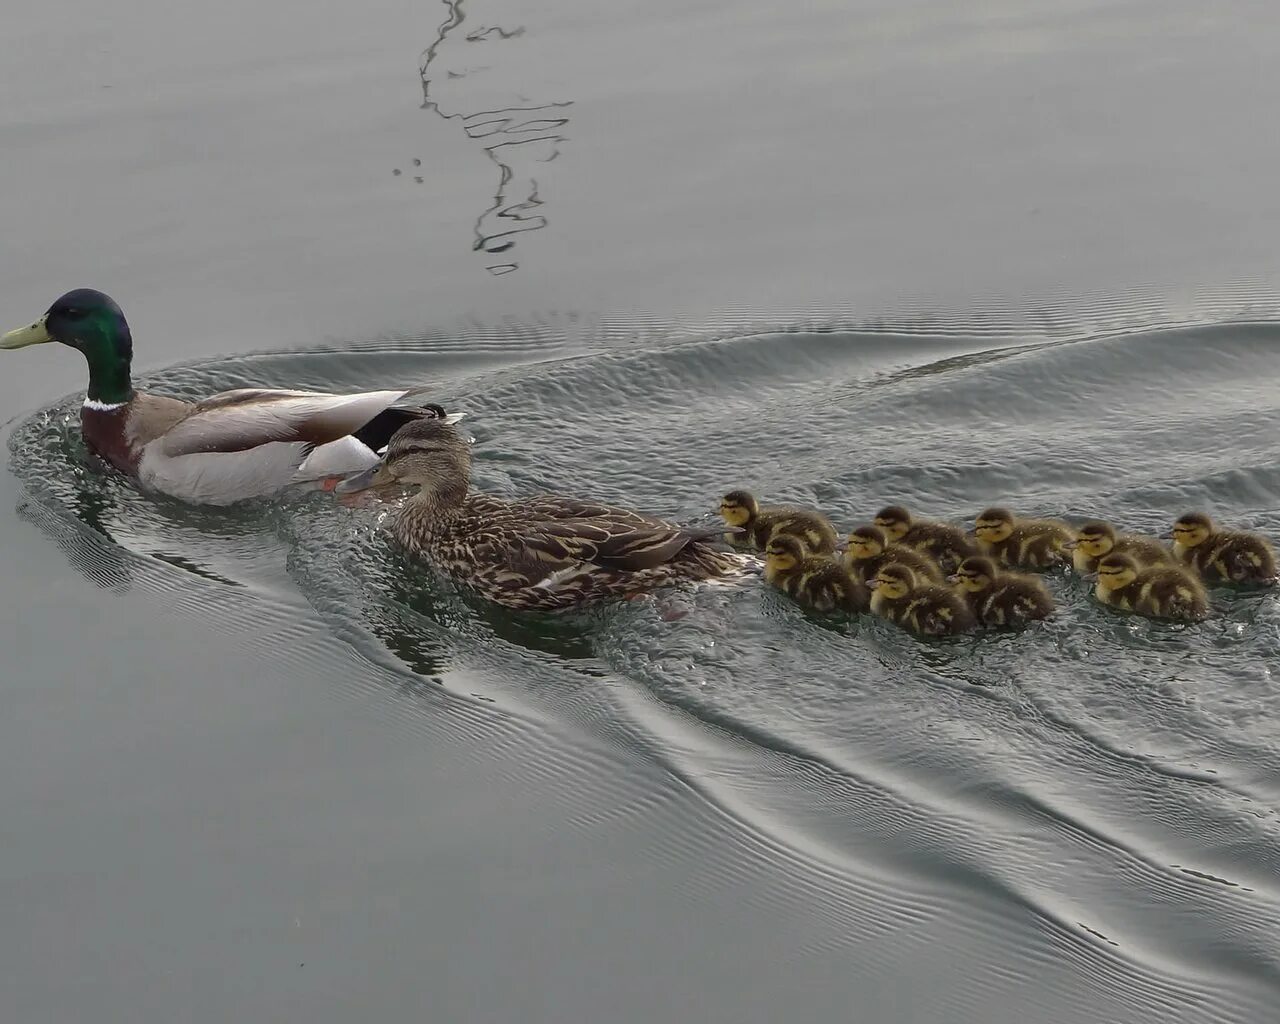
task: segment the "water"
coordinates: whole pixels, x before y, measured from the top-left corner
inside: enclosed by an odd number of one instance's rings
[[[409,564],[384,542],[378,509],[337,507],[322,494],[210,511],[144,497],[88,460],[74,425],[81,361],[54,347],[3,354],[9,471],[0,478],[0,644],[6,655],[0,735],[4,989],[21,1020],[639,1020],[1268,1021],[1280,987],[1276,658],[1280,612],[1275,596],[1214,592],[1214,618],[1192,629],[1113,617],[1069,577],[1050,579],[1061,613],[1021,633],[922,643],[875,622],[811,618],[761,588],[699,594],[673,623],[648,603],[547,620],[488,609]],[[430,381],[476,436],[476,483],[497,492],[565,491],[692,519],[730,485],[820,505],[848,527],[890,500],[961,521],[991,502],[1156,531],[1189,507],[1280,537],[1273,161],[1267,55],[1278,34],[1260,5],[824,5],[801,14],[760,4],[590,7],[567,0],[535,15],[499,5],[175,9],[135,1],[108,15],[64,4],[12,13],[2,75],[6,250],[0,306],[16,326],[73,284],[106,288],[130,315],[146,385],[186,395],[250,383],[346,388]]]

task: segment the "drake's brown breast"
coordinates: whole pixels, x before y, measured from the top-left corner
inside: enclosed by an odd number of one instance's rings
[[[140,452],[133,449],[128,439],[128,427],[129,407],[125,405],[115,409],[95,409],[85,405],[81,411],[82,436],[91,450],[126,474],[135,475]]]

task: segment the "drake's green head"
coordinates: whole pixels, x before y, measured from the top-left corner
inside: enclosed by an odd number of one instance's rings
[[[34,323],[0,336],[0,349],[15,349],[42,343],[57,342],[82,351],[88,363],[90,376],[87,398],[105,405],[127,402],[133,395],[131,379],[132,341],[130,329],[120,308],[108,295],[92,289],[76,289],[65,294],[55,301],[44,315]]]

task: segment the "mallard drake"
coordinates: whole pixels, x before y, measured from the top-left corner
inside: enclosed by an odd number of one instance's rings
[[[669,585],[745,575],[752,561],[748,556],[719,548],[723,526],[686,527],[633,511],[567,497],[549,496],[509,499],[470,492],[471,447],[453,425],[441,419],[423,419],[407,423],[394,434],[379,464],[336,485],[340,495],[392,483],[420,488],[399,510],[391,528],[392,535],[408,552],[429,562],[436,570],[505,607],[528,610],[562,610],[610,599],[632,597]]]
[[[976,516],[975,533],[981,552],[1007,567],[1035,570],[1051,568],[1066,562],[1067,546],[1075,539],[1070,529],[1064,522],[1048,519],[1018,519],[1008,509],[992,506]]]
[[[1164,566],[1140,567],[1129,555],[1111,554],[1100,560],[1097,570],[1096,598],[1108,606],[1153,618],[1199,621],[1206,616],[1208,607],[1207,599],[1202,583],[1183,568]]]
[[[906,565],[923,581],[941,585],[946,578],[938,566],[926,555],[904,545],[891,543],[883,530],[874,526],[862,526],[852,531],[848,538],[843,560],[846,566],[859,578],[868,583],[884,565],[894,563]]]
[[[801,605],[820,612],[844,611],[863,612],[869,609],[869,590],[841,562],[829,556],[807,554],[805,545],[799,538],[785,534],[775,534],[766,547],[765,580]]]
[[[242,389],[224,392],[194,403],[135,390],[131,380],[132,336],[121,309],[109,296],[91,289],[78,289],[61,296],[38,321],[0,336],[0,349],[15,349],[54,341],[82,351],[88,364],[89,382],[81,413],[81,432],[89,449],[145,487],[190,502],[219,505],[275,493],[290,485],[356,472],[378,462],[378,453],[398,426],[424,415],[444,416],[438,405],[427,410],[396,405],[411,392],[406,389],[343,394],[288,390]]]
[[[965,558],[977,553],[976,543],[957,527],[943,522],[916,518],[904,507],[893,505],[880,510],[874,518],[874,525],[885,531],[890,540],[921,552],[937,562],[944,571],[953,569]]]
[[[1202,513],[1189,513],[1180,517],[1173,526],[1174,555],[1179,562],[1194,569],[1207,582],[1272,585],[1277,582],[1277,566],[1275,553],[1267,539],[1256,533],[1220,530],[1209,516]]]
[[[1047,618],[1054,610],[1053,599],[1041,581],[1035,577],[1000,571],[993,560],[984,556],[972,556],[961,561],[952,580],[977,620],[987,626],[1018,626],[1029,621]]]
[[[797,536],[804,542],[808,551],[817,554],[831,554],[836,550],[837,534],[830,521],[818,511],[788,507],[761,507],[750,491],[736,490],[723,495],[719,505],[719,514],[728,525],[743,531],[738,540],[744,539],[758,550],[763,551],[772,537],[778,533]]]
[[[872,591],[870,605],[872,612],[901,627],[923,635],[937,636],[959,634],[975,628],[977,622],[966,603],[953,591],[945,587],[921,582],[910,568],[904,564],[890,563],[882,566],[868,585]]]
[[[1066,546],[1071,550],[1073,567],[1080,573],[1094,573],[1101,558],[1111,553],[1128,555],[1139,565],[1175,564],[1173,553],[1156,539],[1133,534],[1117,533],[1111,525],[1102,521],[1089,521],[1076,528],[1074,541]]]

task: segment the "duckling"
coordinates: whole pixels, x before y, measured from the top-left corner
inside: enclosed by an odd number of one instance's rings
[[[1277,583],[1277,566],[1275,553],[1269,542],[1259,534],[1239,531],[1219,530],[1210,517],[1202,513],[1189,513],[1180,517],[1173,526],[1174,555],[1179,562],[1194,569],[1205,581],[1271,585]]]
[[[891,543],[884,530],[875,526],[864,526],[856,529],[849,535],[847,548],[844,554],[844,563],[853,573],[864,581],[870,581],[882,566],[892,563],[907,565],[922,581],[941,585],[945,580],[944,575],[935,562],[925,554],[903,545]]]
[[[978,515],[975,522],[975,533],[982,552],[1007,567],[1038,570],[1058,566],[1066,560],[1066,547],[1074,539],[1070,528],[1060,521],[1047,519],[1018,519],[1007,509],[993,506]]]
[[[1133,534],[1117,533],[1111,525],[1102,521],[1089,521],[1077,528],[1075,540],[1066,546],[1071,550],[1073,567],[1080,573],[1092,573],[1096,571],[1099,561],[1108,554],[1114,553],[1127,555],[1140,565],[1175,565],[1172,552],[1156,539]]]
[[[935,636],[956,634],[972,630],[977,624],[976,619],[963,599],[953,591],[945,587],[921,582],[908,565],[891,563],[882,566],[869,584],[872,592],[870,606],[872,612],[901,627],[923,635]]]
[[[938,521],[914,518],[903,506],[889,506],[876,513],[874,525],[884,530],[890,540],[914,549],[932,558],[945,570],[952,570],[964,559],[977,553],[976,543],[957,527]]]
[[[799,604],[820,612],[843,611],[865,612],[869,609],[870,594],[864,583],[839,561],[832,557],[807,554],[804,543],[797,537],[780,532],[770,540],[766,548],[765,579]]]
[[[779,533],[797,536],[804,542],[808,551],[815,554],[833,554],[836,548],[837,534],[830,521],[818,511],[786,507],[761,507],[753,495],[745,490],[735,490],[724,495],[720,502],[719,513],[728,526],[741,528],[747,540],[758,550],[764,550],[772,536]],[[726,540],[742,540],[741,535],[737,538],[727,535]]]
[[[1199,621],[1207,614],[1207,598],[1202,584],[1190,573],[1181,568],[1166,566],[1140,567],[1131,556],[1121,554],[1110,554],[1101,559],[1098,566],[1095,594],[1100,601],[1110,606],[1153,618]]]
[[[1020,574],[1000,572],[992,559],[982,556],[973,556],[961,561],[952,579],[974,615],[985,626],[1018,626],[1030,621],[1047,618],[1054,611],[1054,602],[1044,585],[1036,578]]]

